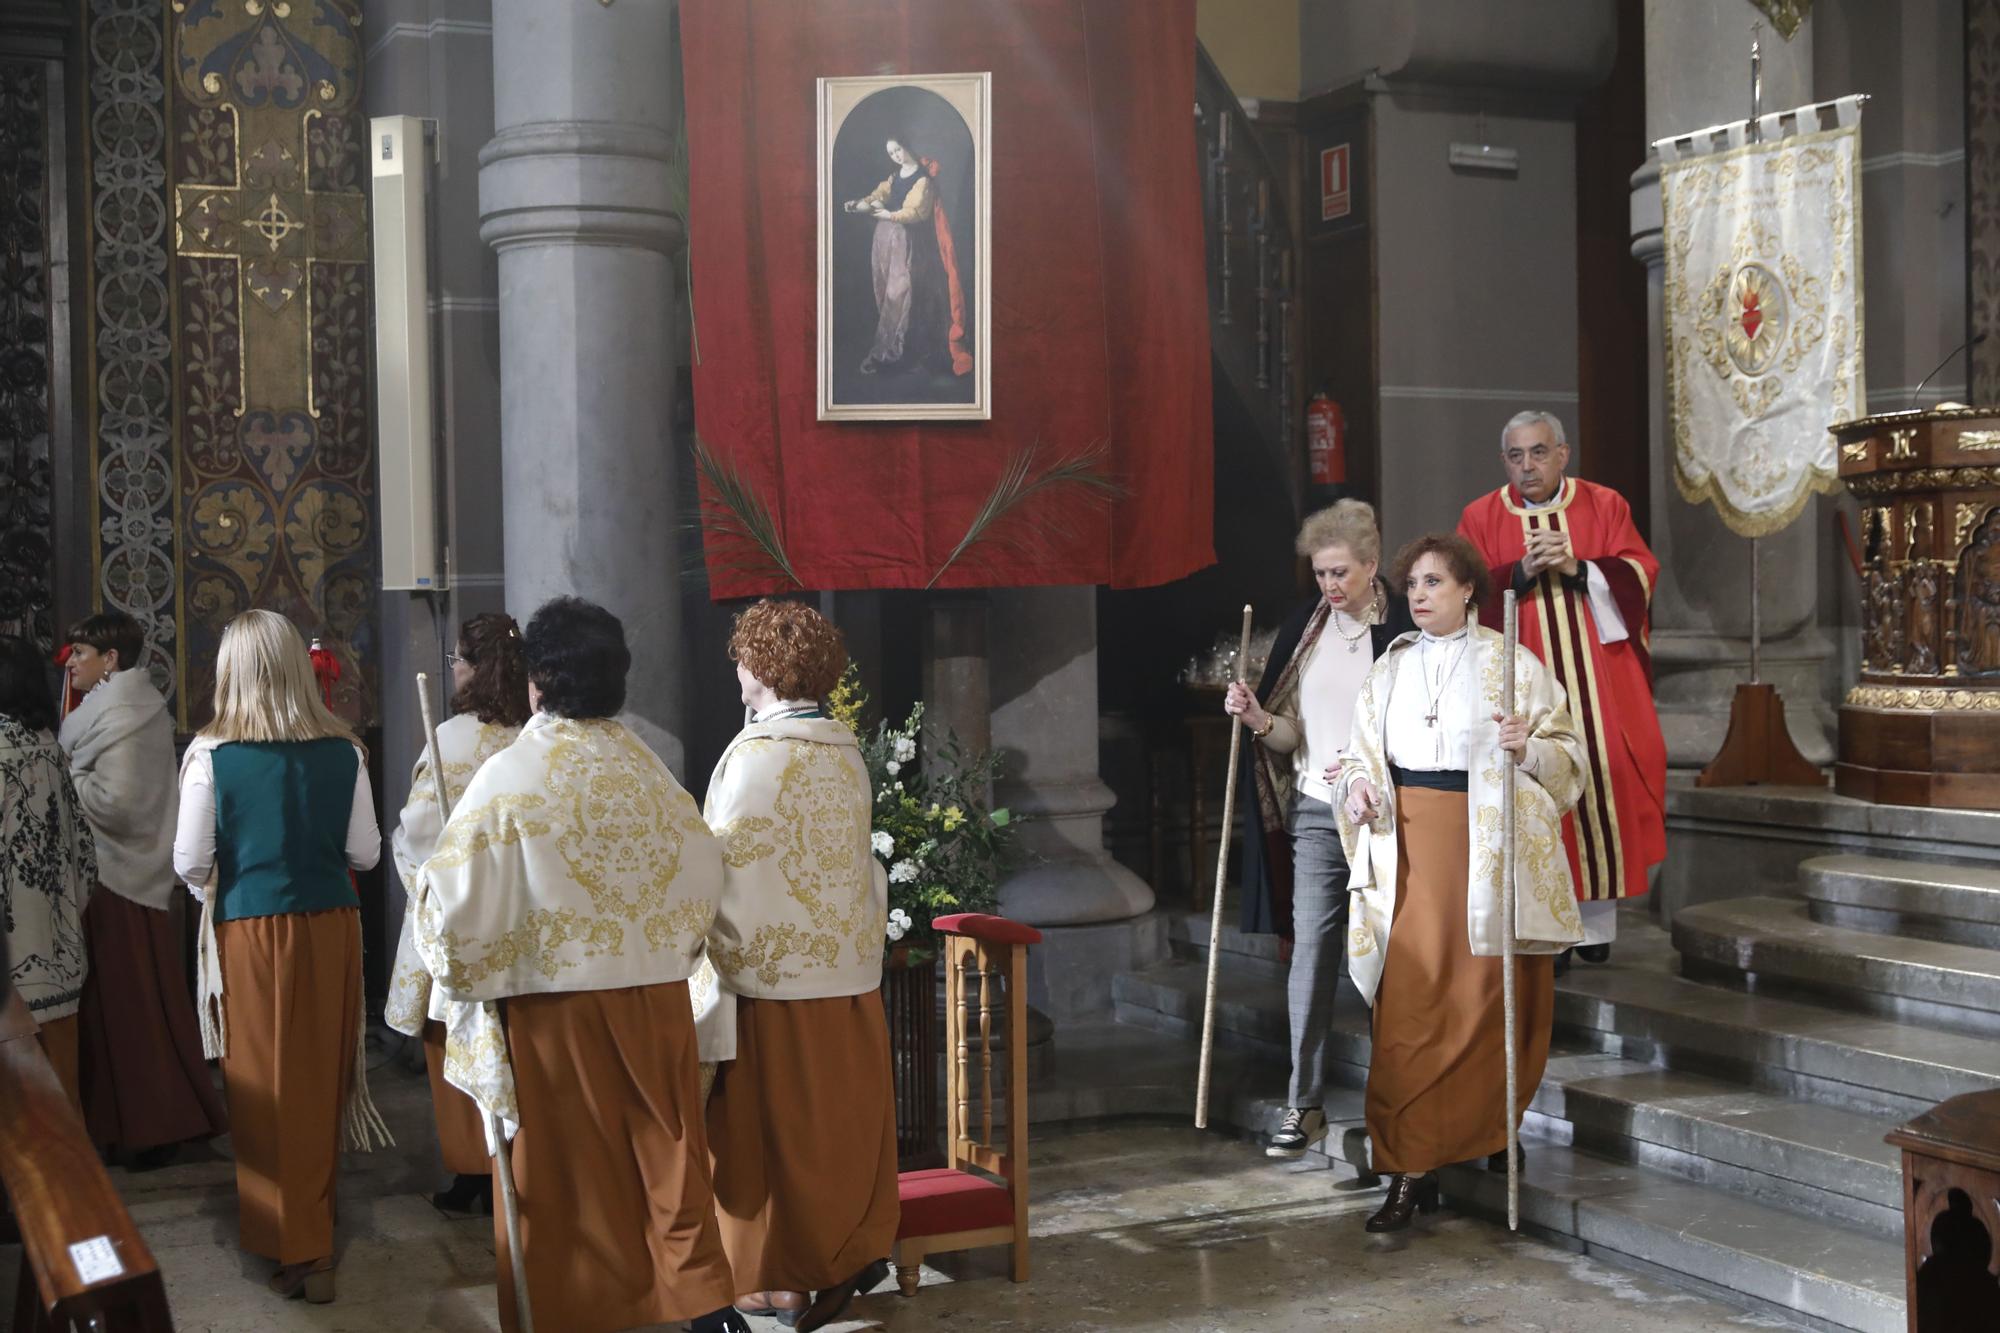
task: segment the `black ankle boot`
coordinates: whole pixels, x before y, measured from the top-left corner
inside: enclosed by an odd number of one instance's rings
[[[1434,1213],[1440,1204],[1436,1175],[1427,1173],[1419,1176],[1395,1175],[1391,1177],[1385,1204],[1365,1223],[1365,1229],[1372,1233],[1394,1232],[1406,1229],[1416,1213]]]
[[[441,1211],[463,1215],[490,1215],[492,1211],[492,1178],[488,1175],[469,1175],[461,1174],[456,1176],[451,1188],[433,1195],[430,1202]]]

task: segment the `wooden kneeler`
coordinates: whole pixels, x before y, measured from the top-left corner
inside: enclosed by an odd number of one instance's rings
[[[900,1292],[907,1297],[917,1293],[921,1265],[928,1255],[1005,1244],[1011,1245],[1011,1277],[1016,1283],[1028,1280],[1028,1132],[1025,999],[1027,948],[1043,938],[1036,929],[994,915],[960,914],[935,919],[946,964],[947,1166],[900,1174],[901,1218],[894,1255]],[[993,976],[1006,978],[1006,1022],[1005,1153],[994,1147]],[[967,997],[968,973],[979,977],[976,1015]],[[975,1064],[982,1084],[975,1121],[972,1089]]]
[[[173,1328],[159,1268],[99,1160],[83,1122],[33,1034],[0,1041],[0,1122],[9,1128],[0,1138],[0,1178],[14,1212],[24,1249],[12,1325],[17,1333],[86,1328],[107,1333],[172,1333]]]

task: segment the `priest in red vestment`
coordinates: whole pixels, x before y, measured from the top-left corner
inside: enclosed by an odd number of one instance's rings
[[[1475,544],[1491,569],[1494,585],[1517,592],[1521,643],[1538,655],[1562,683],[1588,746],[1585,795],[1564,822],[1565,840],[1585,928],[1581,957],[1603,962],[1616,932],[1616,900],[1646,892],[1648,870],[1665,856],[1664,803],[1666,752],[1651,691],[1648,609],[1660,565],[1635,528],[1627,501],[1610,488],[1564,475],[1571,454],[1559,419],[1547,412],[1518,413],[1503,429],[1502,452],[1510,484],[1473,502],[1464,509],[1458,530]],[[1497,597],[1481,617],[1497,627],[1502,612]]]

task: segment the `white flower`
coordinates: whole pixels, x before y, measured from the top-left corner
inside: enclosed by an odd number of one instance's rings
[[[895,759],[891,759],[886,764],[886,769],[889,775],[894,776],[900,772],[901,762]]]
[[[887,924],[886,929],[887,939],[892,942],[899,941],[906,932],[907,927],[898,923],[892,918]]]
[[[888,872],[888,879],[893,883],[907,883],[915,880],[919,872],[917,864],[911,860],[907,859],[895,862]]]
[[[871,846],[874,853],[879,856],[886,858],[892,855],[894,850],[894,844],[892,836],[885,831],[877,830],[871,835]]]
[[[908,736],[898,736],[894,743],[894,759],[900,762],[908,762],[916,756],[916,745],[914,739]]]
[[[889,915],[889,920],[904,929],[908,929],[913,923],[907,911],[900,907],[892,909]]]

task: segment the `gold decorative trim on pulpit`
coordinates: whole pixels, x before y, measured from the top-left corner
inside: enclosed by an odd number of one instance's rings
[[[1980,691],[1934,687],[1904,687],[1869,685],[1857,685],[1848,692],[1844,702],[1851,707],[1890,710],[2000,712],[2000,692]]]
[[[1846,478],[1846,484],[1855,495],[1866,497],[1912,491],[1956,488],[1961,489],[2000,486],[2000,467],[1946,467],[1860,475]]]

